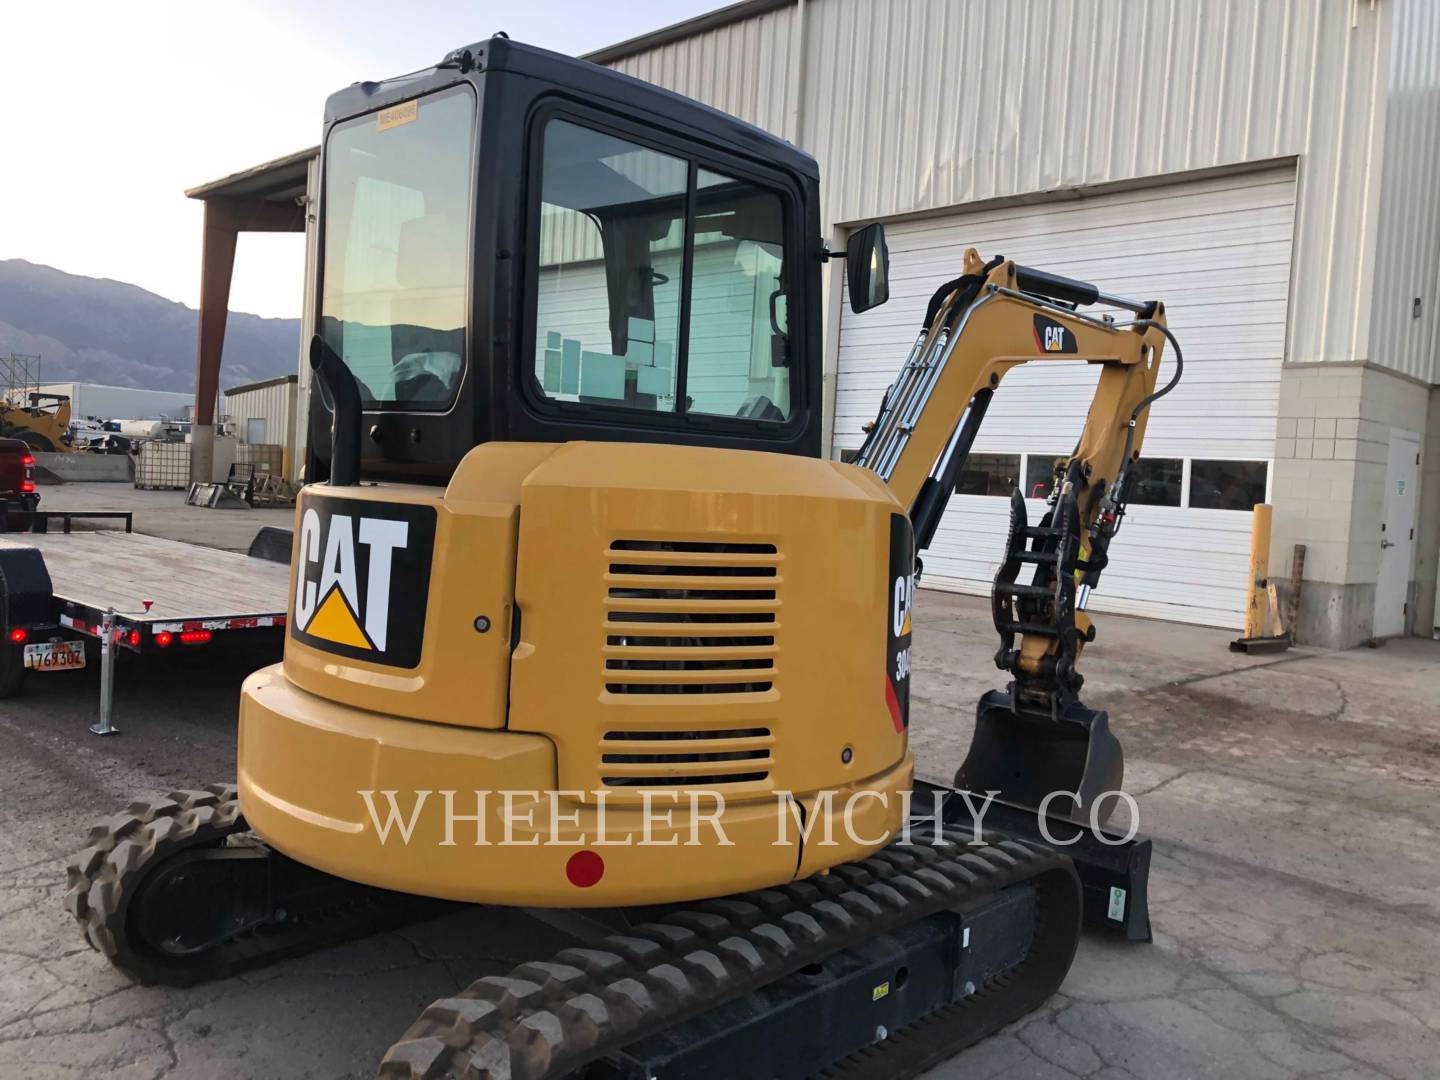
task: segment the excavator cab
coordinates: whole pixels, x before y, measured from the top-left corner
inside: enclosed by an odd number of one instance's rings
[[[435,68],[404,79],[358,83],[329,98],[323,147],[318,332],[357,383],[362,413],[357,469],[362,477],[444,485],[471,448],[489,442],[630,441],[744,449],[816,457],[821,456],[820,269],[826,254],[820,239],[818,174],[810,156],[748,125],[674,94],[568,58],[496,38],[454,52]],[[317,394],[312,399],[308,477],[325,479],[331,469],[331,404]]]

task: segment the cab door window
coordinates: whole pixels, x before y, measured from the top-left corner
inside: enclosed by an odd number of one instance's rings
[[[748,421],[784,422],[791,414],[783,201],[774,190],[558,117],[543,127],[534,318],[534,375],[541,392],[553,401],[672,414],[743,418]]]
[[[790,415],[789,364],[786,317],[783,214],[780,196],[762,187],[700,168],[697,175],[693,276],[687,358],[687,405],[690,412],[783,422]]]
[[[536,302],[535,375],[545,395],[556,400],[666,412],[675,412],[688,162],[579,125],[554,120],[545,126]]]

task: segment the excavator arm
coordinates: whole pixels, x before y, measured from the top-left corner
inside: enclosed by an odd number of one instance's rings
[[[1009,688],[982,697],[970,755],[956,779],[961,786],[1034,806],[1051,791],[1072,792],[1077,809],[1086,810],[1101,793],[1120,787],[1124,760],[1104,713],[1084,708],[1078,697],[1083,680],[1076,661],[1096,632],[1084,608],[1108,561],[1109,545],[1121,525],[1151,403],[1177,383],[1181,366],[1177,347],[1174,375],[1163,389],[1156,391],[1162,349],[1173,342],[1159,301],[1136,301],[1102,292],[1096,286],[995,259],[985,263],[974,249],[967,250],[962,275],[937,289],[904,366],[891,386],[855,462],[886,480],[911,517],[919,553],[928,548],[995,391],[1008,371],[1031,361],[1083,361],[1101,368],[1083,432],[1071,456],[1059,460],[1046,514],[1032,526],[1020,491],[1013,492],[1007,549],[992,590],[992,606],[1000,643],[996,665],[1013,675]],[[1094,304],[1129,310],[1136,317],[1124,321],[1079,310]]]

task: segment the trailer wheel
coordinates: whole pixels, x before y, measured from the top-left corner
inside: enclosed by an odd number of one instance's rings
[[[23,662],[23,645],[16,645],[6,642],[0,645],[0,699],[6,699],[14,696],[19,692],[25,673]]]

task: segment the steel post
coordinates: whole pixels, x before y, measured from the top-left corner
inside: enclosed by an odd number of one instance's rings
[[[119,729],[112,725],[112,712],[116,643],[114,639],[115,611],[113,607],[106,610],[101,623],[101,667],[100,718],[99,722],[90,726],[89,730],[94,734],[103,736],[117,734]]]

